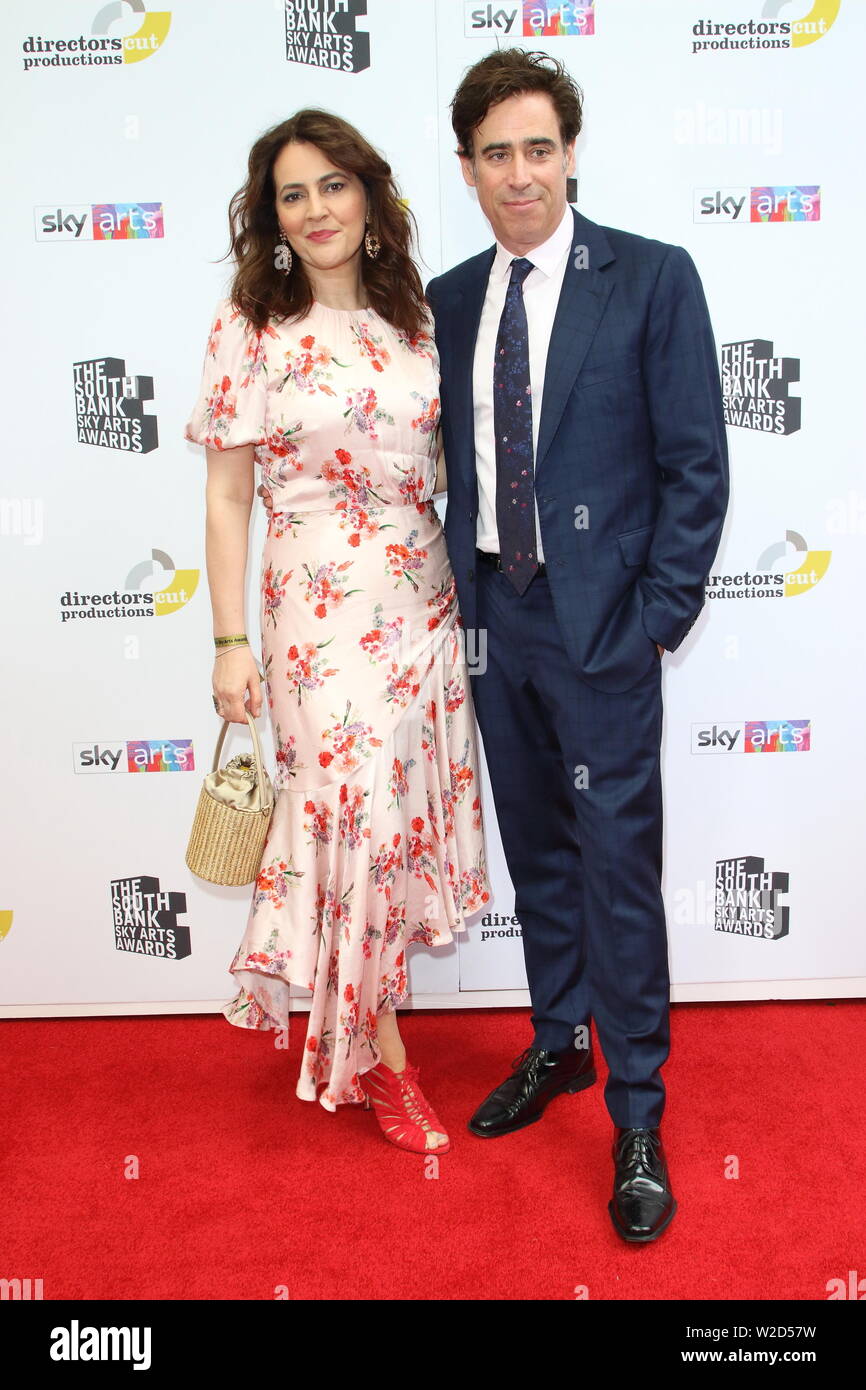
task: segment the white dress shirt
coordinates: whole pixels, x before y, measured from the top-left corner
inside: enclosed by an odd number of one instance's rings
[[[475,454],[479,491],[476,543],[483,550],[499,552],[496,518],[496,463],[493,402],[493,371],[495,344],[511,272],[510,267],[515,255],[497,241],[478,332],[473,367]],[[525,255],[534,267],[524,279],[523,294],[527,323],[532,411],[533,455],[537,447],[547,354],[556,311],[573,236],[573,217],[571,207],[567,205],[561,222],[550,238]],[[535,507],[536,555],[540,564],[544,560],[536,500]]]

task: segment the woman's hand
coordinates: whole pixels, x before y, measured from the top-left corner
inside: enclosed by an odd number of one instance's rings
[[[438,450],[437,454],[436,475],[434,486],[434,495],[447,491],[447,478],[445,460],[443,439],[441,426],[438,426],[436,435]]]
[[[273,509],[273,500],[271,492],[264,483],[260,483],[255,492],[262,498],[269,519]]]
[[[447,491],[447,479],[444,450],[441,427],[437,428],[437,442],[438,446],[436,476],[434,487],[434,495]]]
[[[245,696],[249,690],[249,713],[256,719],[262,712],[261,682],[256,662],[248,645],[229,649],[215,658],[212,680],[213,692],[217,700],[217,712],[222,719],[246,725]]]

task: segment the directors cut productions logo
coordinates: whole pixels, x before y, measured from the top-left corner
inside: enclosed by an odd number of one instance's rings
[[[798,49],[811,44],[824,37],[838,16],[841,0],[814,0],[807,12],[802,13],[807,0],[764,0],[759,19],[751,18],[745,21],[732,20],[730,15],[723,20],[703,18],[692,24],[691,54]],[[781,11],[786,11],[790,17],[779,19]]]
[[[821,208],[821,189],[819,185],[773,186],[738,187],[694,190],[693,221],[707,225],[804,222],[816,222],[820,220]]]
[[[73,363],[76,421],[76,435],[78,442],[140,454],[148,453],[158,447],[157,417],[144,414],[144,401],[153,401],[154,391],[152,376],[133,376],[127,373],[125,359],[108,357]]]
[[[692,724],[691,753],[696,754],[806,752],[811,749],[811,720],[750,720]]]
[[[191,955],[190,929],[188,925],[177,923],[177,916],[187,912],[186,893],[179,891],[161,891],[158,877],[141,876],[111,880],[111,903],[116,949],[123,952],[147,955],[155,958],[181,960]]]
[[[521,938],[523,934],[520,919],[515,915],[509,915],[494,913],[487,913],[480,919],[481,925],[481,942],[497,939],[508,938]]]
[[[716,861],[714,931],[760,939],[779,939],[789,934],[789,907],[779,903],[779,895],[789,890],[789,873],[765,871],[765,860],[755,855]]]
[[[172,17],[169,11],[149,12],[143,0],[112,0],[99,9],[90,24],[90,36],[85,37],[83,30],[64,38],[47,38],[40,35],[29,35],[22,43],[24,71],[79,68],[126,64],[142,61],[157,52],[167,37]],[[113,32],[119,22],[138,26],[125,35]]]
[[[786,436],[801,429],[801,398],[788,396],[789,383],[800,381],[800,359],[773,355],[773,341],[755,339],[722,344],[721,358],[725,424]]]
[[[800,595],[816,587],[826,573],[832,556],[830,550],[810,551],[803,536],[794,531],[786,530],[785,540],[769,545],[759,557],[755,574],[746,570],[736,575],[710,573],[704,592],[708,599],[741,599],[786,598]],[[799,561],[796,567],[788,561]]]
[[[153,549],[151,553],[152,561],[142,561],[129,571],[123,589],[102,592],[82,593],[76,590],[68,590],[60,597],[61,621],[65,623],[75,620],[166,616],[186,606],[196,592],[200,573],[198,569],[177,569],[168,553]],[[165,581],[160,589],[154,584],[148,590],[140,587],[153,581]]]
[[[286,61],[351,73],[358,73],[370,67],[370,34],[357,29],[357,19],[367,15],[367,0],[285,0]]]
[[[464,0],[464,32],[466,37],[497,35],[537,38],[589,36],[595,34],[595,17],[594,0],[584,3],[534,3],[530,0],[525,0],[521,3],[494,3],[478,4],[476,0]]]

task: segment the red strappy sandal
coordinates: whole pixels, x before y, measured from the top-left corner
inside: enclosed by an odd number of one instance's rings
[[[418,1068],[407,1061],[402,1072],[396,1073],[382,1062],[361,1075],[360,1084],[365,1093],[364,1109],[374,1109],[384,1137],[396,1146],[413,1152],[440,1155],[450,1151],[450,1141],[442,1124],[420,1089]],[[445,1143],[432,1148],[426,1143],[427,1134],[432,1131],[445,1135]]]

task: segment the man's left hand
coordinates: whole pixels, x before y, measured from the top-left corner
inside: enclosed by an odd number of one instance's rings
[[[656,643],[659,652],[660,658],[664,653],[664,647],[660,644]]]

